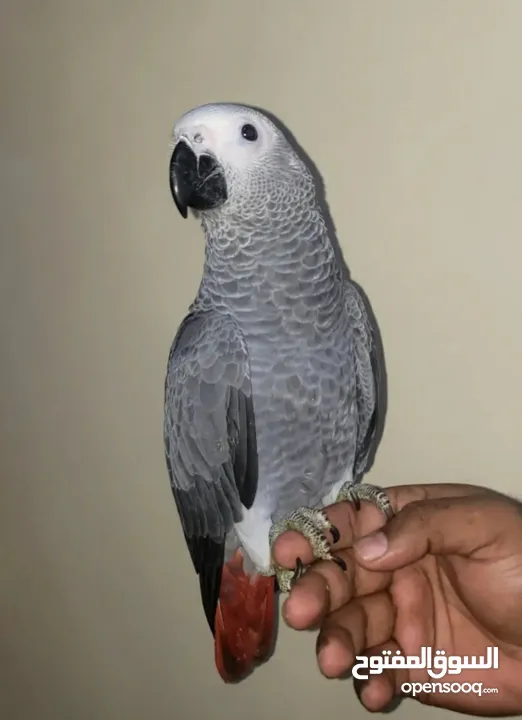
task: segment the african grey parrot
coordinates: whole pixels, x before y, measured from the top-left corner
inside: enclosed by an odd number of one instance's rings
[[[238,681],[271,654],[275,621],[275,591],[287,592],[304,570],[301,561],[293,571],[273,564],[270,546],[285,529],[298,530],[309,540],[317,559],[333,559],[323,531],[339,535],[320,508],[339,500],[374,502],[389,518],[394,514],[386,494],[375,486],[359,484],[375,439],[375,425],[378,408],[376,354],[367,310],[358,289],[345,276],[330,239],[311,173],[282,131],[263,112],[246,106],[220,103],[198,107],[183,115],[174,126],[169,182],[176,206],[185,219],[190,208],[202,224],[206,241],[204,272],[197,295],[179,328],[170,351],[165,387],[164,436],[168,473],[184,533],[199,580],[203,606],[215,640],[215,663],[225,682]]]

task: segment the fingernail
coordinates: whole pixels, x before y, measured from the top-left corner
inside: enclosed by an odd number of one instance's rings
[[[388,548],[388,543],[386,535],[381,532],[376,532],[360,539],[354,543],[354,549],[363,560],[374,560],[383,556],[386,552]]]

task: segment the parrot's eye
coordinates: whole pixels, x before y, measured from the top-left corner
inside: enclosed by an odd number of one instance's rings
[[[258,133],[255,127],[251,124],[246,124],[242,126],[241,131],[242,137],[246,140],[252,142],[258,139]]]

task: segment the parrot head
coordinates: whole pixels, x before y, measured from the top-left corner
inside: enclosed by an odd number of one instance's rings
[[[171,193],[181,215],[186,218],[190,207],[197,215],[227,211],[240,216],[251,217],[281,196],[282,186],[296,187],[311,179],[307,168],[281,130],[261,111],[247,106],[219,103],[201,106],[189,111],[178,120],[173,131],[173,147],[169,171]]]

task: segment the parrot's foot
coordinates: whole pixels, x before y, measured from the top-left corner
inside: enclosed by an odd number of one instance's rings
[[[277,538],[283,533],[290,530],[296,531],[308,540],[311,546],[315,560],[332,560],[344,566],[344,561],[332,556],[324,531],[330,531],[336,543],[340,536],[339,531],[332,524],[321,510],[302,507],[284,516],[271,527],[269,535],[270,546],[272,547]],[[295,570],[284,568],[274,563],[272,567],[277,579],[280,592],[288,593],[296,581],[305,573],[306,569],[301,560],[297,557]]]
[[[396,514],[386,493],[379,487],[366,483],[356,484],[346,483],[341,489],[338,495],[337,502],[348,501],[352,503],[357,511],[359,510],[361,501],[366,501],[374,505],[383,512],[388,521]]]
[[[301,507],[283,517],[271,527],[269,534],[269,542],[271,548],[278,537],[285,532],[291,530],[299,533],[308,540],[312,548],[314,560],[330,560],[336,562],[345,571],[346,565],[342,559],[332,555],[326,536],[324,531],[330,531],[334,543],[338,542],[340,538],[339,530],[332,524],[322,510]],[[387,520],[391,519],[395,514],[388,496],[381,488],[368,484],[355,484],[347,482],[340,490],[336,502],[348,501],[354,504],[355,509],[359,511],[361,501],[370,502],[382,511]],[[288,593],[297,580],[303,576],[307,568],[297,557],[295,570],[287,569],[273,563],[271,571],[275,574],[280,592]]]

